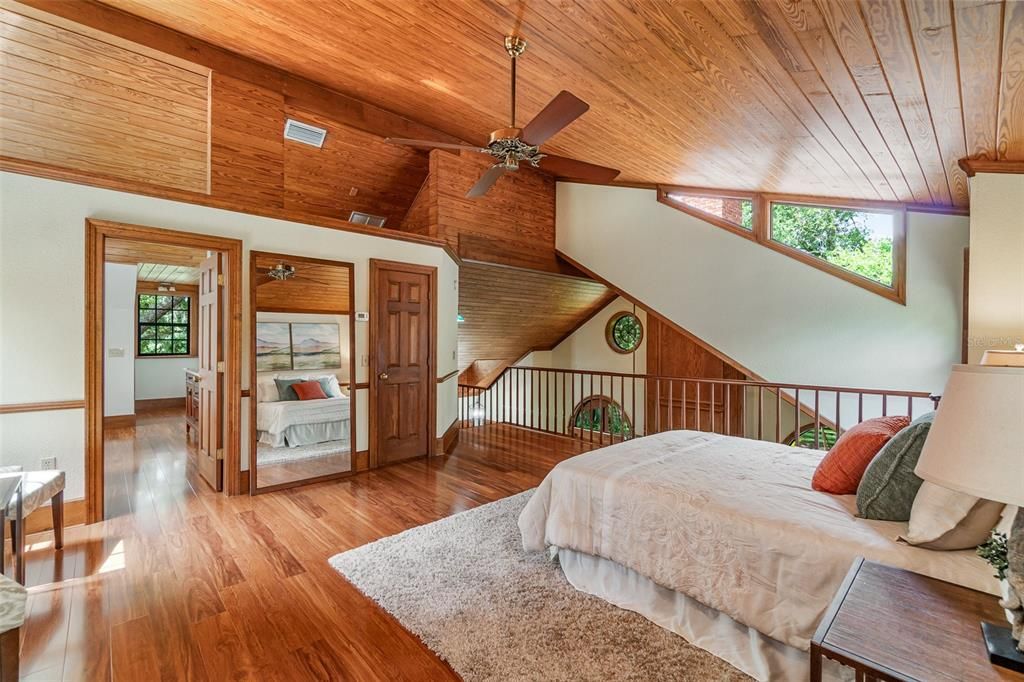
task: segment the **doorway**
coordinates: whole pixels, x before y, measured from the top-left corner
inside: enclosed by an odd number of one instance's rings
[[[371,358],[370,395],[370,466],[379,466],[435,454],[436,446],[436,390],[435,349],[437,334],[436,303],[437,269],[432,267],[370,259],[370,354]]]
[[[86,517],[90,523],[127,510],[127,502],[108,507],[106,436],[122,436],[119,452],[133,454],[148,449],[136,432],[140,415],[147,426],[159,427],[162,438],[194,468],[204,485],[213,491],[239,492],[238,476],[233,476],[239,457],[241,318],[241,242],[233,239],[97,220],[86,220],[86,434]]]
[[[249,452],[250,492],[254,494],[341,477],[355,470],[356,437],[354,283],[353,263],[274,253],[250,252],[250,387],[250,445]]]

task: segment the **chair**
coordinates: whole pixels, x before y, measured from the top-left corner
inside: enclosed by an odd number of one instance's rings
[[[20,466],[4,466],[0,468],[0,473],[23,472],[23,480],[21,493],[22,503],[22,523],[34,511],[43,505],[46,500],[50,499],[54,538],[54,548],[60,551],[63,547],[64,513],[63,496],[65,485],[65,471],[49,470],[24,472]],[[13,547],[19,538],[16,513],[17,513],[17,496],[10,502],[5,514],[10,520],[10,526],[12,541],[12,551],[23,557],[24,547]],[[24,561],[17,561],[17,573],[16,578],[20,583],[24,584]]]

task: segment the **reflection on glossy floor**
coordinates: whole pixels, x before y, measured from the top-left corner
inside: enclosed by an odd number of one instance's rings
[[[342,480],[259,495],[227,498],[211,492],[198,477],[187,456],[181,413],[171,410],[141,417],[137,427],[108,434],[108,522],[67,529],[64,552],[55,558],[51,533],[35,535],[28,555],[29,613],[23,636],[21,660],[24,680],[224,680],[233,678],[288,679],[450,679],[455,675],[416,639],[334,572],[325,561],[334,553],[533,487],[554,464],[588,447],[566,439],[495,425],[464,431],[455,455],[393,466]]]

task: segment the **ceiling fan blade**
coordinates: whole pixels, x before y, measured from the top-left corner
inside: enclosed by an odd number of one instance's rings
[[[477,146],[458,144],[400,138],[384,138],[386,143],[397,145],[417,147],[462,150],[488,154],[488,150]]]
[[[528,144],[536,146],[542,144],[580,116],[589,110],[589,105],[568,92],[563,90],[550,101],[523,129],[521,139]]]
[[[561,178],[580,180],[599,183],[606,183],[612,181],[620,174],[619,170],[555,155],[546,155],[539,161],[539,168]]]
[[[483,174],[477,182],[466,194],[466,198],[477,198],[483,196],[497,181],[505,172],[506,169],[501,164],[495,164]]]

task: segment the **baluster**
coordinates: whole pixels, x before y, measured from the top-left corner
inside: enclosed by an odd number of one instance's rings
[[[913,399],[910,395],[907,398],[907,406],[908,418],[913,421]]]
[[[734,387],[730,384],[726,384],[725,387],[724,410],[725,422],[725,434],[731,436],[733,432],[731,418],[731,393]]]
[[[673,430],[674,394],[674,381],[669,380],[668,385],[668,398],[667,429],[669,431]]]
[[[758,394],[758,401],[757,410],[758,428],[757,426],[758,441],[763,439],[763,386],[757,386]]]
[[[587,422],[590,426],[589,433],[589,442],[593,444],[594,434],[593,424],[591,419],[591,415],[588,414],[587,418]],[[590,372],[589,379],[590,388],[588,396],[593,396],[594,394],[593,388],[594,380],[594,374]]]
[[[636,437],[637,425],[639,422],[636,411],[636,379],[635,375],[630,378],[631,384],[631,412],[633,416],[632,419],[632,428],[630,434],[631,439]]]
[[[863,410],[863,393],[859,391],[858,396],[858,419],[857,423],[860,423],[864,421]]]
[[[699,380],[696,384],[696,423],[695,430],[700,432],[701,428],[701,383]]]
[[[716,400],[715,396],[717,391],[715,391],[717,382],[713,381],[710,384],[710,419],[710,432],[716,433],[715,426]]]
[[[656,409],[655,414],[655,433],[661,433],[661,424],[660,419],[662,406],[661,403],[661,378],[655,380],[656,383],[655,400]]]
[[[680,428],[686,431],[687,427],[687,411],[688,389],[687,382],[684,380],[681,387],[681,399],[682,397],[681,411]]]
[[[782,400],[782,391],[781,387],[776,387],[776,413],[775,417],[776,427],[776,442],[781,443],[782,441],[781,434]]]
[[[815,389],[814,406],[815,439],[815,449],[820,449],[820,393],[819,389]]]
[[[887,416],[887,404],[888,394],[882,394],[882,416]]]
[[[836,405],[834,421],[834,432],[837,438],[840,435],[841,427],[840,415],[841,411],[841,392],[837,390],[836,392]]]
[[[794,442],[798,447],[800,443],[800,424],[802,420],[802,410],[799,395],[800,389],[796,388],[794,391],[794,408],[795,406],[794,415]]]

